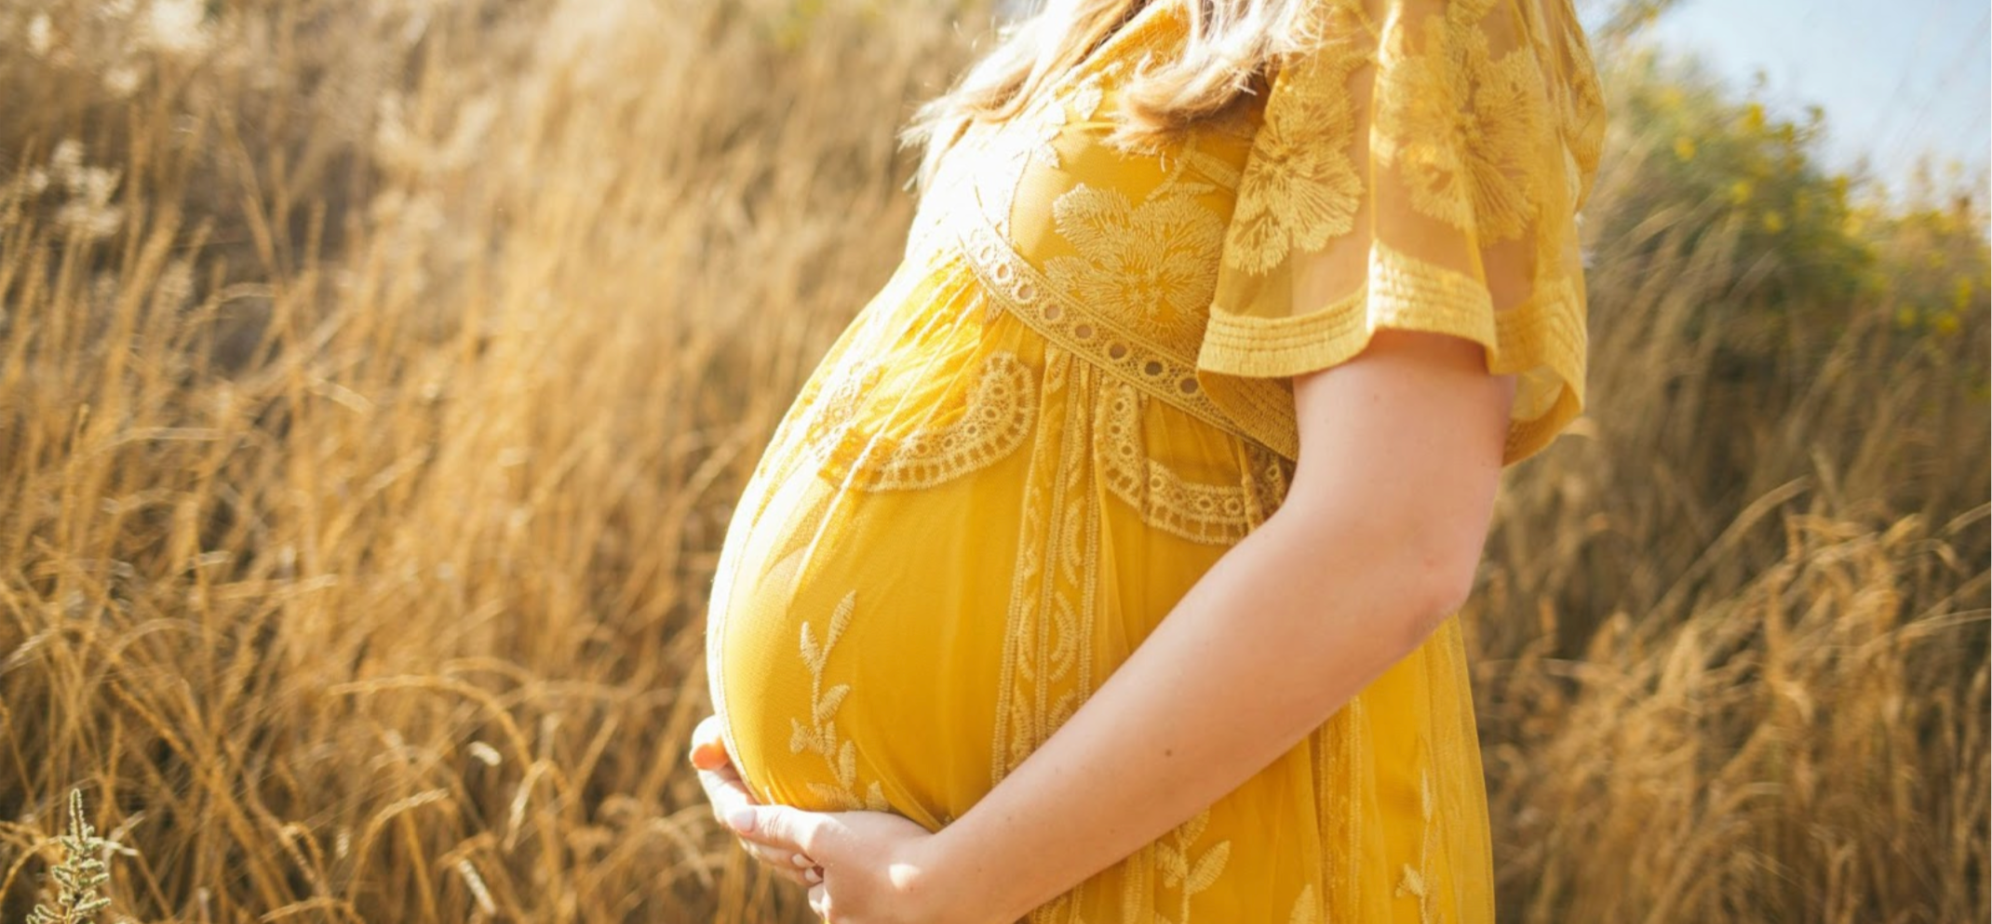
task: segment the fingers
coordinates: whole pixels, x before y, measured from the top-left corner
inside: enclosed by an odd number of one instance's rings
[[[744,813],[751,813],[755,801],[738,774],[729,767],[722,770],[698,770],[698,777],[716,817],[721,821],[733,825],[731,819],[748,817]]]
[[[748,854],[781,877],[805,886],[811,883],[803,876],[816,866],[815,861],[805,854],[786,847],[759,842],[742,835],[738,841]],[[727,810],[717,808],[724,803],[738,801],[737,809],[752,813],[752,803],[742,789],[732,793],[726,789],[730,784],[720,782],[708,787],[708,798],[715,802],[716,814],[725,819]]]
[[[817,880],[808,880],[808,875],[819,867],[807,856],[740,838],[741,846],[754,858],[782,877],[806,884]]]
[[[690,761],[701,770],[712,770],[731,766],[731,757],[725,746],[720,718],[715,714],[707,717],[696,726],[691,739]]]
[[[738,813],[752,806],[755,801],[721,741],[719,719],[710,715],[698,725],[693,734],[692,762],[697,769],[697,775],[717,818],[724,822],[730,814]]]
[[[725,812],[743,806],[752,806],[756,801],[737,771],[728,764],[719,769],[697,771],[702,786],[713,803],[716,813],[723,817]]]
[[[722,818],[737,834],[762,844],[821,859],[820,836],[825,827],[825,816],[819,813],[808,812],[781,805],[749,805],[729,810]]]
[[[811,885],[808,891],[808,900],[810,908],[819,916],[827,920],[830,916],[831,910],[827,889],[824,884]]]
[[[766,869],[778,877],[805,888],[822,881],[813,863],[806,858],[797,861],[796,856],[743,840],[739,841],[744,849]]]
[[[779,876],[804,886],[812,884],[807,875],[817,867],[815,862],[791,843],[765,843],[765,833],[758,837],[745,836],[757,825],[756,802],[725,749],[717,716],[710,716],[700,722],[693,733],[691,760],[716,818],[741,834],[740,843],[749,854]]]

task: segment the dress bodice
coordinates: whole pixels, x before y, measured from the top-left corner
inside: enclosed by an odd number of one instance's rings
[[[1452,333],[1485,345],[1490,373],[1519,376],[1506,462],[1540,449],[1582,406],[1585,311],[1574,221],[1596,165],[1603,103],[1569,0],[1322,0],[1307,7],[1323,40],[1226,113],[1156,150],[1132,153],[1109,144],[1120,93],[1148,55],[1170,55],[1188,39],[1182,0],[1155,0],[1071,72],[1044,86],[1016,117],[1001,123],[973,122],[941,157],[909,240],[909,253],[963,255],[987,287],[989,312],[1006,312],[1149,394],[1293,459],[1297,451],[1290,377],[1352,357],[1379,325]]]
[[[942,158],[911,235],[909,252],[940,248],[964,255],[988,290],[990,312],[1007,311],[1055,343],[1109,369],[1116,376],[1214,425],[1245,434],[1202,390],[1195,363],[1216,288],[1226,232],[1258,119],[1258,107],[1247,101],[1222,121],[1201,126],[1176,143],[1141,153],[1108,144],[1119,93],[1141,56],[1182,37],[1166,3],[1150,6],[1070,74],[1051,84],[1014,119],[1000,124],[973,123]],[[1270,396],[1281,385],[1268,381],[1263,386]]]

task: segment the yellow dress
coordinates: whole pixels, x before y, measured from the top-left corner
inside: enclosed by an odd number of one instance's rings
[[[707,642],[713,696],[736,761],[759,799],[814,809],[892,810],[935,830],[960,816],[1074,712],[1214,562],[1281,503],[1297,451],[1290,376],[1345,361],[1383,326],[1451,333],[1483,344],[1490,370],[1519,377],[1505,463],[1534,454],[1583,408],[1586,331],[1574,217],[1593,174],[1604,118],[1586,41],[1567,0],[1315,0],[1320,47],[1271,76],[1238,114],[1159,152],[1127,153],[1105,144],[1119,88],[1145,54],[1169,54],[1189,28],[1182,0],[1155,0],[1012,121],[972,126],[948,149],[920,206],[900,267],[827,352],[779,426],[732,518],[713,589]],[[1456,617],[1290,752],[1179,828],[1033,913],[1032,922],[1488,922],[1493,914],[1489,821],[1461,636]]]

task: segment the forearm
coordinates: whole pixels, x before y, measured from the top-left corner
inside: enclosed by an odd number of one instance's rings
[[[1223,556],[1066,724],[968,812],[938,835],[935,846],[963,887],[982,897],[996,920],[1014,920],[1162,835],[1237,787],[1288,750],[1410,650],[1442,613],[1450,582],[1416,546],[1411,528],[1350,515],[1328,528],[1312,508],[1307,519],[1273,517]]]

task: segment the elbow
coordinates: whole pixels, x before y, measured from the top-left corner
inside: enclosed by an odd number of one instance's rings
[[[1445,621],[1455,615],[1469,599],[1475,583],[1481,550],[1478,546],[1467,549],[1456,543],[1451,548],[1426,549],[1409,563],[1407,585],[1414,589],[1406,594],[1407,608],[1401,615],[1402,646],[1407,655],[1424,643]]]
[[[1487,520],[1462,517],[1452,501],[1356,509],[1308,501],[1316,495],[1290,495],[1272,519],[1294,532],[1284,532],[1273,546],[1297,550],[1296,566],[1307,568],[1326,549],[1346,550],[1346,554],[1328,553],[1361,564],[1351,572],[1328,569],[1327,581],[1353,577],[1364,585],[1358,596],[1372,604],[1378,642],[1396,648],[1399,657],[1412,653],[1465,605],[1475,586],[1487,536]]]

